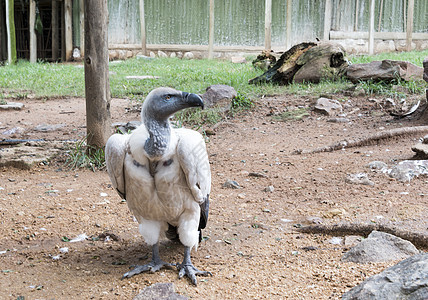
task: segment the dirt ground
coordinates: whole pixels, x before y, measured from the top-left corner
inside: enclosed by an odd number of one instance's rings
[[[391,128],[416,125],[414,120],[395,120],[367,97],[356,98],[335,94],[334,99],[343,100],[349,123],[327,123],[328,117],[311,111],[303,120],[282,122],[273,117],[296,106],[313,107],[314,97],[278,96],[261,98],[254,110],[238,114],[211,128],[216,134],[209,137],[208,147],[213,177],[210,215],[207,228],[203,233],[207,238],[192,255],[194,266],[212,272],[212,277],[200,277],[197,288],[186,279],[179,279],[175,269],[166,269],[154,274],[142,274],[121,281],[121,276],[133,265],[146,262],[151,254],[141,237],[126,204],[111,187],[106,171],[67,170],[59,160],[27,170],[0,168],[0,299],[14,299],[23,296],[27,299],[131,299],[147,286],[160,282],[173,282],[177,293],[196,299],[339,299],[344,292],[396,262],[361,265],[342,262],[341,257],[351,245],[331,244],[332,236],[319,234],[303,234],[296,230],[297,224],[378,223],[394,225],[407,230],[426,233],[428,229],[428,178],[421,177],[405,183],[390,179],[387,175],[372,171],[365,166],[371,161],[380,160],[391,165],[414,155],[410,148],[420,136],[410,136],[393,139],[373,145],[332,152],[307,155],[293,155],[294,150],[320,147],[348,137],[360,137]],[[49,100],[24,99],[25,108],[21,111],[0,111],[0,138],[18,138],[56,140],[80,139],[85,133],[85,99],[66,98]],[[113,122],[139,120],[139,114],[126,99],[112,99]],[[181,262],[183,253],[182,245],[163,240],[160,251],[163,259],[170,262]],[[371,186],[345,183],[345,175],[366,172],[375,184]],[[63,124],[61,128],[50,132],[34,131],[35,126],[42,124]],[[242,188],[232,189],[221,186],[229,179],[237,181]],[[16,127],[22,128],[16,133],[7,136],[1,133]],[[85,233],[87,238],[77,242],[66,242]],[[251,176],[251,172],[264,174],[260,177]]]

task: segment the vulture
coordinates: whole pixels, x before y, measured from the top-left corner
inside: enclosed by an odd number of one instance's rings
[[[197,284],[196,275],[208,276],[213,274],[207,271],[201,271],[192,265],[190,253],[193,247],[197,250],[198,243],[202,240],[201,230],[206,227],[209,209],[209,197],[211,186],[211,175],[209,162],[204,139],[201,134],[193,130],[182,128],[172,128],[169,118],[176,112],[186,108],[204,106],[201,97],[195,94],[175,90],[171,88],[161,87],[151,91],[146,98],[142,106],[141,113],[142,124],[130,134],[113,134],[106,143],[105,154],[107,170],[113,186],[122,198],[126,200],[129,208],[139,224],[139,231],[148,245],[152,247],[152,260],[147,264],[137,266],[132,270],[124,274],[122,278],[128,278],[146,271],[155,272],[164,267],[176,266],[179,272],[179,279],[186,275],[193,284]],[[164,237],[174,240],[179,240],[184,246],[184,258],[182,264],[173,264],[162,261],[159,254],[159,240]]]

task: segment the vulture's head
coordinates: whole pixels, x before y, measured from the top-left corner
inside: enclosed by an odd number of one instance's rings
[[[164,121],[166,120],[175,113],[183,109],[193,107],[204,107],[201,97],[195,94],[174,90],[176,89],[165,87],[161,87],[153,90],[149,93],[144,102],[142,108],[141,115],[143,120],[151,120]]]

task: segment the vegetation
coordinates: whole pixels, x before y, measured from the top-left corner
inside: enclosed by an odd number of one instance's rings
[[[241,110],[252,108],[256,100],[263,95],[287,94],[302,95],[317,95],[334,94],[355,86],[344,78],[333,82],[327,80],[318,84],[307,83],[284,86],[278,86],[270,84],[256,85],[248,85],[248,80],[261,75],[263,71],[254,69],[251,63],[243,64],[236,64],[223,60],[183,60],[175,58],[141,59],[134,58],[124,61],[117,61],[109,63],[110,77],[110,85],[112,97],[119,97],[142,101],[151,90],[160,86],[169,86],[181,90],[202,94],[208,86],[215,84],[223,84],[233,86],[238,93],[232,104],[232,114]],[[51,97],[84,97],[84,69],[81,63],[64,64],[39,62],[33,65],[26,61],[19,61],[14,65],[0,66],[0,103],[8,99],[20,99],[29,97],[47,99]],[[360,86],[368,94],[381,94],[393,97],[405,97],[405,92],[419,94],[424,93],[426,86],[424,82],[406,82],[398,79],[392,83],[361,82]],[[104,167],[104,153],[88,148],[85,140],[81,140],[69,152],[68,166],[72,168],[86,166],[92,169]],[[175,117],[174,121],[179,126],[185,123],[198,128],[205,124],[215,124],[225,116],[217,110],[195,110],[180,111]],[[365,63],[375,60],[389,59],[398,60],[406,60],[422,67],[423,59],[428,56],[428,50],[402,53],[385,53],[373,56],[354,56],[349,59],[353,63]],[[298,110],[285,113],[280,119],[284,121],[298,119],[304,115],[307,111]],[[143,76],[145,75],[154,76],[150,79],[130,79],[126,76]]]

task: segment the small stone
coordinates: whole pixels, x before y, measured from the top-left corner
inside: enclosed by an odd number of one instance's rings
[[[224,188],[228,188],[237,189],[241,188],[241,187],[238,182],[237,182],[233,180],[228,179],[223,185]]]
[[[163,58],[167,58],[168,56],[166,53],[160,50],[157,52],[158,56],[158,57]]]
[[[321,97],[321,98],[318,99],[314,108],[314,110],[318,112],[326,115],[330,115],[330,116],[342,111],[342,106],[339,102],[339,101]]]
[[[150,79],[158,79],[161,77],[157,76],[147,75],[144,75],[140,76],[127,76],[124,78],[129,79],[143,80]]]
[[[341,245],[343,242],[343,238],[339,237],[334,237],[330,239],[329,242],[330,244],[337,245]]]
[[[338,123],[348,123],[351,121],[348,118],[340,117],[336,118],[331,118],[327,120],[327,122]]]
[[[387,164],[381,161],[373,161],[371,162],[367,165],[370,169],[383,170],[387,168],[388,167]]]
[[[267,178],[268,176],[266,174],[258,172],[250,172],[249,174],[248,172],[248,176],[255,177],[263,178]]]
[[[352,247],[356,245],[362,241],[364,237],[358,236],[350,235],[352,236],[346,236],[344,241],[344,245],[350,247]]]
[[[186,52],[185,54],[184,52],[183,59],[190,59],[188,60],[194,59],[194,54],[191,52]]]
[[[13,102],[8,102],[5,104],[0,105],[0,110],[21,110],[24,106],[24,104],[23,103]]]
[[[367,177],[369,176],[365,173],[358,173],[356,174],[348,174],[345,180],[346,183],[357,184],[368,185],[372,186],[375,184]]]
[[[344,210],[338,208],[334,208],[332,209],[331,209],[323,214],[324,217],[328,218],[332,218],[338,216],[342,216],[344,214]]]
[[[273,186],[269,186],[265,188],[264,191],[267,192],[273,192],[274,191],[274,187]]]
[[[241,64],[246,63],[246,61],[245,57],[239,56],[232,56],[231,58],[231,62],[233,63],[237,63]]]

